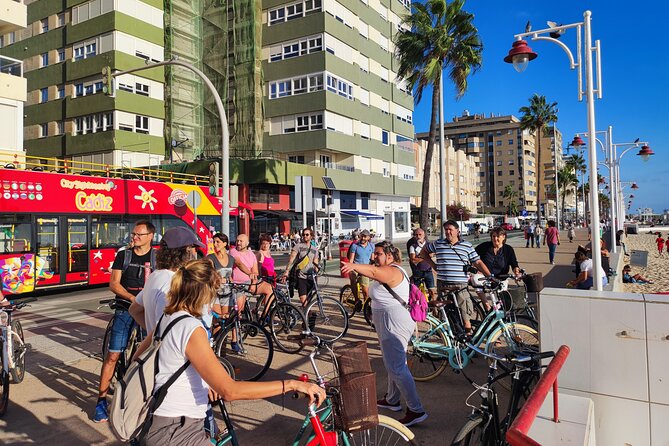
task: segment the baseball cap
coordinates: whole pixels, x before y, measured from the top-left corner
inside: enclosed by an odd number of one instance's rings
[[[362,229],[364,230],[360,231],[359,236],[365,236],[369,237],[370,236],[370,232],[366,229]]]
[[[173,249],[188,246],[196,245],[202,248],[206,247],[198,238],[194,232],[190,229],[185,227],[174,227],[166,231],[163,236],[163,240],[167,246],[167,248]]]

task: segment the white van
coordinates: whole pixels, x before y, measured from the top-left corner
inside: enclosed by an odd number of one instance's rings
[[[460,231],[460,235],[465,236],[471,235],[470,234],[470,230],[466,222],[461,221],[457,221]]]

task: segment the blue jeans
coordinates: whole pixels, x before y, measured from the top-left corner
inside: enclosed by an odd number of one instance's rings
[[[428,270],[422,270],[416,269],[414,272],[413,277],[417,279],[423,279],[425,283],[426,289],[435,289],[436,287],[434,276],[432,269]]]
[[[557,244],[550,244],[550,243],[548,244],[549,250],[549,260],[552,264],[554,262],[555,252],[556,252]]]
[[[109,347],[109,352],[114,352],[119,353],[125,350],[127,346],[130,333],[132,328],[135,323],[132,317],[127,310],[116,310],[115,313],[114,322],[111,329]]]

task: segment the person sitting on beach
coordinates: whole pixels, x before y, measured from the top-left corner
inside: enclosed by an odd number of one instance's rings
[[[664,248],[665,242],[660,232],[657,233],[658,237],[656,238],[656,242],[659,256],[662,257],[662,253]]]
[[[639,274],[631,275],[631,269],[630,265],[625,265],[623,269],[623,283],[630,283],[649,284],[653,284],[653,282]]]
[[[577,278],[568,282],[568,286],[574,287],[580,289],[590,289],[593,285],[593,261],[589,258],[581,251],[577,251],[575,255],[575,261],[578,263],[580,272]],[[602,278],[602,286],[605,286],[609,283],[603,269],[600,271]]]

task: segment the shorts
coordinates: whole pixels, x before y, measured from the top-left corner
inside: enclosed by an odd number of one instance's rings
[[[297,285],[298,295],[301,296],[306,296],[313,286],[311,279],[305,279],[298,277],[297,280]]]
[[[443,295],[448,293],[441,289],[444,287],[448,288],[456,286],[463,289],[456,293],[457,306],[464,324],[466,325],[471,319],[475,318],[475,313],[473,303],[467,287],[467,282],[450,284],[439,281],[439,288]]]
[[[416,269],[413,274],[414,278],[423,280],[427,289],[436,289],[435,279],[432,270],[420,270]]]
[[[180,445],[189,446],[211,446],[211,442],[209,437],[204,430],[204,419],[196,419],[185,417],[173,417],[153,416],[151,426],[141,444],[148,446],[163,446]]]
[[[126,349],[128,342],[130,333],[135,323],[132,317],[127,310],[115,310],[114,322],[111,329],[108,352],[120,353]]]
[[[355,272],[351,272],[356,276],[356,282],[361,285],[359,286],[367,287],[369,286],[370,280],[369,278],[365,276]]]

